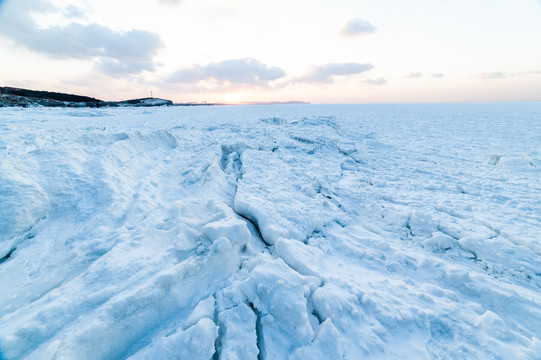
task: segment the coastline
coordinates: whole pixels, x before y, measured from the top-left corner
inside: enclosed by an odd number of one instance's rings
[[[89,108],[112,107],[143,107],[166,106],[173,106],[173,101],[165,99],[151,97],[121,101],[105,101],[90,97],[64,93],[32,90],[9,87],[0,87],[0,107],[74,107],[79,108],[84,107]]]

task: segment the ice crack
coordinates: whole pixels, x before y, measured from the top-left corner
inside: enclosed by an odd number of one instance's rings
[[[262,360],[266,358],[265,343],[264,337],[263,335],[263,331],[260,312],[254,307],[253,303],[248,303],[249,307],[251,308],[254,313],[256,317],[256,344],[257,344],[258,354],[257,358],[258,360]]]
[[[9,260],[9,259],[13,253],[16,249],[17,248],[12,248],[7,252],[8,253],[1,258],[0,259],[0,265]]]

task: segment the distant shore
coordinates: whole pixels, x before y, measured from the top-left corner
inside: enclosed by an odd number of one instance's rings
[[[171,100],[152,97],[118,101],[106,101],[86,96],[56,92],[43,91],[9,87],[0,87],[0,107],[71,107],[76,108],[129,107],[181,106],[204,106],[227,105],[286,105],[309,104],[309,102],[299,101],[288,101],[282,102],[278,101],[256,102],[245,102],[236,104],[220,103],[211,103],[203,102],[195,103],[191,102],[175,103]]]
[[[54,107],[87,107],[91,108],[110,107],[142,107],[169,106],[173,106],[173,101],[165,99],[151,97],[121,101],[105,101],[90,97],[78,95],[55,92],[30,90],[10,87],[0,87],[0,107],[29,107],[33,106]]]

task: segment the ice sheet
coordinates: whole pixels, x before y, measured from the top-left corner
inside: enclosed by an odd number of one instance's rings
[[[191,358],[196,359],[405,359],[431,358],[540,359],[541,351],[541,103],[517,104],[350,105],[312,105],[130,109],[0,109],[0,359],[157,359]]]

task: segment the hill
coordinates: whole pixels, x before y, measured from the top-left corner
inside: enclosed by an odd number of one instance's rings
[[[141,106],[147,107],[156,106],[169,106],[174,104],[171,100],[156,98],[145,98],[122,101],[105,101],[91,97],[57,92],[41,91],[17,88],[9,87],[0,87],[0,107],[25,107],[34,106],[57,107],[118,107]]]

